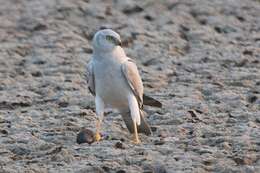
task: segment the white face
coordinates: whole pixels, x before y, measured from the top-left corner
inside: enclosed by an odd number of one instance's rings
[[[121,42],[119,34],[110,29],[105,29],[97,32],[94,37],[93,42],[94,49],[96,49],[104,51],[111,51],[117,46],[121,46]]]

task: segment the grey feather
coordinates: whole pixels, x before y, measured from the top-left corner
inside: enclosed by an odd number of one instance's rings
[[[140,133],[144,133],[146,135],[151,135],[152,133],[151,129],[149,125],[146,121],[145,116],[146,113],[142,110],[140,110],[141,122],[141,124],[136,128],[138,128],[138,132]],[[122,111],[120,112],[125,123],[130,133],[134,133],[134,130],[133,121],[131,117],[130,112],[129,110],[125,110],[127,111]]]
[[[95,78],[93,69],[91,60],[87,65],[86,72],[87,72],[86,74],[88,86],[88,88],[90,92],[94,97],[95,95]]]
[[[139,108],[142,108],[143,106],[143,84],[140,76],[136,65],[132,60],[128,59],[125,63],[122,64],[121,68],[124,78],[125,76],[126,81],[130,87],[134,94],[138,102]]]

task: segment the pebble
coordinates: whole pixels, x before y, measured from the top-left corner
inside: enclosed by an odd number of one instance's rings
[[[83,129],[79,134],[78,132],[77,138],[76,140],[78,144],[86,143],[91,144],[95,141],[94,138],[94,132],[88,129]]]

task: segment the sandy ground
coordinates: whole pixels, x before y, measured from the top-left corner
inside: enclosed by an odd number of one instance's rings
[[[78,173],[95,172],[105,172],[130,173],[139,172],[170,173],[195,172],[200,173],[209,172],[228,173],[232,172],[251,173],[260,172],[260,2],[256,0],[155,0],[134,1],[107,0],[0,0],[0,173],[21,172],[54,173],[74,172]],[[136,60],[145,85],[145,93],[158,99],[164,104],[162,109],[144,107],[149,114],[147,118],[155,133],[151,136],[141,136],[142,145],[133,145],[129,134],[120,116],[116,113],[108,113],[102,128],[103,132],[107,137],[100,142],[89,145],[76,143],[76,136],[82,127],[94,129],[95,118],[93,97],[88,91],[84,76],[85,66],[91,56],[91,38],[96,31],[104,27],[112,28],[121,34],[127,55]]]

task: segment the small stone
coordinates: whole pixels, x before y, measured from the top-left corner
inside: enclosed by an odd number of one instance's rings
[[[258,123],[260,123],[260,117],[257,117],[255,121]]]
[[[115,144],[115,148],[121,149],[125,149],[125,147],[123,143],[122,142],[118,142]]]
[[[154,143],[154,145],[163,145],[165,142],[166,141],[160,140],[155,140]]]
[[[107,172],[111,171],[110,170],[110,168],[106,166],[102,166],[102,169]]]
[[[43,74],[39,71],[35,71],[37,72],[32,72],[31,75],[35,77],[41,77],[42,75]]]
[[[64,101],[60,102],[57,104],[61,107],[66,107],[70,104],[68,102]]]
[[[33,61],[33,64],[38,65],[42,65],[46,64],[46,61],[45,60],[37,59]]]
[[[151,128],[152,132],[156,132],[157,131],[157,127],[153,126],[151,126]]]
[[[8,131],[4,129],[0,129],[0,133],[4,135],[8,135]]]
[[[253,95],[249,95],[248,98],[248,102],[253,103],[258,99],[257,96]]]
[[[238,67],[241,67],[245,66],[248,62],[248,60],[246,59],[242,59],[242,60],[236,63],[237,68]]]
[[[149,15],[145,15],[144,18],[149,21],[153,21],[154,19],[155,18]]]
[[[141,7],[137,5],[134,6],[125,8],[124,10],[123,8],[123,13],[124,13],[128,15],[135,13],[138,13],[143,11],[144,9]]]
[[[236,32],[236,29],[232,27],[228,26],[215,26],[214,28],[216,32],[221,33],[223,33],[228,34],[226,33]]]
[[[94,138],[94,134],[91,130],[87,129],[83,129],[77,136],[77,140],[76,140],[78,144],[86,143],[90,144],[94,142],[95,141]]]
[[[245,20],[246,19],[242,16],[236,16],[236,17],[240,22],[244,22]]]
[[[253,54],[254,53],[250,50],[245,50],[244,49],[243,54],[246,55],[252,56]]]
[[[35,31],[46,30],[47,28],[47,26],[46,25],[42,23],[39,23],[32,28],[34,32]]]

